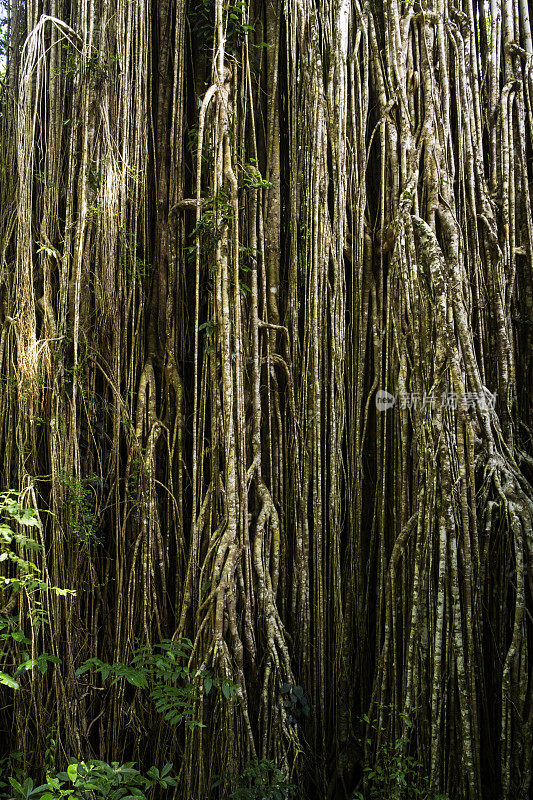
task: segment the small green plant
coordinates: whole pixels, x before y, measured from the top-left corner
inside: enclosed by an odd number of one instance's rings
[[[5,595],[4,607],[9,606],[20,594],[24,595],[29,608],[26,615],[34,634],[44,624],[48,623],[48,615],[43,607],[42,594],[50,590],[59,595],[74,594],[72,590],[51,586],[43,579],[41,569],[30,556],[43,550],[43,546],[35,535],[42,530],[36,509],[24,507],[22,493],[11,491],[0,494],[0,561],[2,565],[0,579],[0,596]],[[20,687],[20,678],[36,669],[43,675],[50,664],[59,664],[59,658],[49,653],[43,653],[32,656],[24,649],[32,644],[22,628],[19,615],[9,616],[3,613],[0,617],[0,641],[2,645],[0,683],[17,691]]]
[[[141,457],[136,456],[131,459],[130,473],[128,477],[127,492],[128,499],[133,508],[139,505],[139,488],[143,480],[147,477],[148,473],[146,465]],[[135,512],[134,519],[139,518]]]
[[[234,211],[228,189],[221,188],[215,197],[211,196],[206,197],[202,205],[202,212],[198,221],[190,234],[191,244],[185,248],[188,260],[194,260],[196,256],[196,237],[198,237],[202,262],[209,264],[209,270],[212,275],[217,269],[215,256],[217,245],[223,233],[224,227],[233,223]],[[212,282],[211,277],[207,276],[204,286],[208,294],[212,292]]]
[[[28,776],[23,770],[24,753],[15,751],[4,754],[0,759],[0,796],[1,800],[6,800],[12,796],[13,792],[12,787],[8,779],[12,777],[19,781],[22,785]]]
[[[70,529],[84,549],[88,549],[92,545],[100,544],[96,530],[96,523],[94,511],[95,499],[94,485],[98,482],[98,476],[92,475],[80,479],[63,471],[56,476],[57,482],[64,487],[66,495],[66,506],[69,511],[70,518],[69,525]]]
[[[193,647],[189,640],[183,639],[178,641],[164,640],[153,648],[146,645],[136,649],[129,664],[118,662],[108,664],[94,657],[86,661],[76,670],[76,675],[80,676],[92,669],[102,676],[103,682],[111,678],[112,685],[123,679],[137,689],[147,689],[155,705],[156,710],[163,715],[166,720],[171,726],[183,722],[190,728],[202,725],[195,718],[194,708],[198,688],[195,682],[195,674],[189,670],[186,661]]]
[[[41,525],[35,509],[23,507],[21,503],[21,493],[11,491],[0,494],[0,562],[13,564],[15,575],[0,575],[0,590],[15,592],[23,592],[30,598],[35,597],[37,592],[49,589],[59,595],[74,594],[72,590],[50,587],[46,582],[42,580],[40,568],[30,559],[19,554],[29,551],[35,552],[42,551],[43,545],[33,536],[36,530],[41,530]]]
[[[100,189],[102,182],[103,177],[102,174],[102,170],[100,166],[95,160],[89,162],[86,171],[87,178],[87,182],[92,191],[96,193]]]
[[[243,43],[246,33],[254,32],[254,26],[245,22],[248,5],[247,0],[236,0],[236,2],[231,2],[224,11],[223,22],[226,38],[226,46],[229,53],[235,55],[239,46]],[[188,12],[191,28],[201,48],[209,51],[213,46],[215,11],[215,5],[214,0],[195,0],[191,4]]]
[[[92,76],[96,81],[101,81],[108,77],[112,70],[112,66],[118,62],[118,56],[109,54],[102,50],[94,47],[90,56],[86,63],[86,72]]]
[[[193,0],[189,6],[188,15],[192,31],[202,48],[211,49],[213,45],[214,27],[214,4],[213,0]]]
[[[200,325],[198,329],[199,331],[203,331],[206,339],[211,338],[215,328],[215,323],[209,320]]]
[[[150,277],[152,270],[152,264],[138,254],[138,246],[136,240],[136,236],[134,232],[121,227],[120,263],[124,268],[127,274],[128,280],[145,279]],[[141,179],[142,173],[131,167],[131,172],[128,171],[129,177],[136,182]]]
[[[367,764],[363,767],[364,777],[364,791],[355,791],[351,800],[416,800],[448,800],[446,795],[436,794],[429,789],[429,778],[424,774],[422,763],[409,754],[410,736],[412,722],[408,715],[403,713],[399,715],[404,725],[405,734],[392,741],[383,741],[379,746],[371,764]],[[361,720],[377,734],[380,730],[385,735],[387,729],[376,721],[372,721],[365,714]],[[373,742],[370,736],[366,740],[367,746]]]
[[[202,167],[209,171],[213,164],[214,160],[214,149],[208,137],[203,141],[202,152]],[[188,131],[187,146],[195,164],[196,164],[198,147],[198,126],[191,126]]]
[[[78,67],[78,62],[77,51],[70,44],[62,44],[62,60],[60,65],[52,68],[51,73],[53,77],[62,76],[67,79],[72,79],[76,74]]]
[[[57,739],[56,741],[57,728],[53,724],[46,734],[46,748],[44,752],[43,761],[47,773],[52,773],[55,769],[57,746]]]
[[[239,686],[228,679],[226,679],[211,675],[210,671],[203,671],[203,682],[205,694],[209,695],[213,687],[220,690],[223,697],[227,700],[234,697],[239,687]]]
[[[44,253],[51,258],[55,259],[59,262],[61,259],[61,254],[57,249],[52,246],[47,244],[40,241],[35,241],[38,246],[37,253]]]
[[[191,233],[191,238],[198,234],[203,237],[209,237],[215,244],[221,236],[222,225],[233,220],[234,213],[230,195],[226,188],[220,188],[216,197],[206,197],[202,206],[202,213],[197,224]]]
[[[281,691],[283,698],[283,705],[286,710],[289,724],[294,725],[302,721],[302,717],[309,717],[310,713],[309,705],[301,686],[289,684],[283,684]]]
[[[41,172],[36,172],[35,175],[36,179],[44,186],[48,188],[53,189],[54,187],[54,183],[49,179],[45,173]]]
[[[296,787],[288,781],[273,761],[264,759],[260,761],[252,759],[239,775],[232,775],[218,776],[212,784],[212,789],[223,789],[223,796],[229,800],[286,800],[296,796]]]
[[[3,796],[6,800],[58,800],[65,798],[75,800],[134,800],[146,800],[148,791],[156,786],[166,791],[177,785],[177,779],[171,775],[172,763],[167,764],[160,770],[152,766],[144,776],[135,766],[134,761],[122,764],[118,762],[107,763],[99,760],[81,761],[72,760],[66,771],[55,774],[47,773],[47,783],[35,786],[32,777],[8,777],[10,791],[4,791]]]
[[[250,163],[246,163],[241,166],[242,174],[242,184],[245,189],[253,189],[268,188],[272,186],[272,183],[263,179],[260,172],[255,163],[255,159],[250,159]]]
[[[9,16],[6,9],[5,11],[3,7],[0,10],[0,62],[2,66],[0,68],[0,78],[5,78],[5,63],[9,53]]]
[[[42,653],[32,659],[27,652],[23,652],[23,660],[14,673],[15,677],[20,676],[36,668],[38,669],[41,674],[45,674],[49,664],[56,664],[60,663],[60,658],[49,653]]]

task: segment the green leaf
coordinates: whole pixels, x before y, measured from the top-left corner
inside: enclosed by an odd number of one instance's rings
[[[67,769],[67,774],[70,781],[74,783],[75,782],[77,778],[78,769],[78,765],[79,764],[75,763],[74,764],[70,764]]]
[[[17,516],[17,522],[22,525],[27,526],[41,528],[41,524],[36,516],[36,512],[32,509],[25,509],[22,513]]]
[[[135,670],[126,670],[124,676],[127,681],[132,685],[138,688],[147,688],[147,679],[145,673]]]
[[[21,663],[15,672],[15,677],[26,672],[33,668],[37,663],[37,659],[27,659]]]
[[[44,784],[34,788],[31,793],[32,796],[35,795],[39,794],[44,791],[49,789],[50,788],[48,784]]]
[[[16,681],[10,676],[4,672],[0,672],[0,683],[9,687],[17,691],[20,687],[17,681]]]
[[[11,777],[8,778],[9,782],[14,789],[21,794],[23,794],[23,790],[21,784],[13,778]]]
[[[209,694],[213,684],[213,680],[211,676],[209,674],[204,680],[204,689],[206,694]]]
[[[34,785],[33,779],[29,778],[25,779],[22,787],[24,795],[27,799],[31,793]]]
[[[225,680],[222,684],[222,692],[225,698],[229,700],[230,694],[230,687],[229,685]]]

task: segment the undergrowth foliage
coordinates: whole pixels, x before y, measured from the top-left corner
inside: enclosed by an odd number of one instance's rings
[[[385,725],[376,720],[372,721],[366,714],[361,719],[366,731],[366,738],[360,741],[363,751],[369,754],[371,761],[363,766],[363,778],[364,790],[355,792],[350,800],[449,800],[449,796],[432,790],[429,785],[429,777],[424,770],[423,763],[412,754],[413,749],[411,739],[413,724],[409,716],[402,713],[399,717],[404,732],[393,741],[383,737],[387,730]],[[381,740],[371,755],[376,738]],[[390,709],[383,709],[390,713]]]
[[[37,509],[27,505],[32,491],[20,492],[11,491],[0,494],[0,593],[3,602],[0,611],[0,640],[2,648],[0,659],[0,683],[14,690],[20,690],[25,674],[31,675],[36,668],[43,676],[50,664],[59,664],[61,660],[56,654],[36,651],[40,628],[50,624],[46,601],[48,593],[54,593],[57,597],[75,594],[74,590],[52,586],[43,572],[43,568],[37,563],[39,554],[43,552],[42,526]]]
[[[212,785],[212,789],[223,789],[222,796],[230,800],[286,800],[296,797],[296,786],[288,780],[274,762],[265,759],[250,761],[238,775],[227,774],[216,779]]]
[[[222,696],[228,700],[235,692],[236,688],[232,683],[212,675],[209,670],[192,670],[185,661],[191,656],[192,644],[187,638],[178,640],[164,640],[153,647],[146,645],[136,648],[128,665],[119,662],[107,664],[96,658],[88,659],[76,671],[76,676],[80,676],[91,670],[100,675],[104,683],[110,679],[112,684],[124,680],[135,688],[147,690],[155,708],[171,726],[183,722],[187,727],[203,726],[202,722],[195,718],[197,711],[197,702],[203,689],[207,696],[213,687],[220,687]]]
[[[36,786],[32,778],[20,776],[18,780],[10,775],[7,784],[3,782],[0,796],[5,800],[69,800],[129,800],[147,800],[148,796],[153,796],[153,790],[159,790],[163,793],[167,792],[177,785],[177,779],[171,775],[172,763],[165,764],[160,770],[153,766],[143,775],[132,762],[121,764],[117,762],[108,763],[97,760],[82,762],[72,760],[65,772],[54,773],[50,772],[46,774],[46,783]]]

